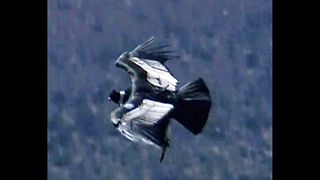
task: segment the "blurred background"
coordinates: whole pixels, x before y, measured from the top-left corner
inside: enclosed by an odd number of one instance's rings
[[[272,179],[272,0],[264,0],[118,0],[49,0],[48,5],[48,180],[129,180],[133,179],[154,180],[186,180],[190,179],[205,180],[265,180]],[[122,52],[131,50],[152,36],[154,36],[171,44],[173,49],[178,51],[182,59],[170,61],[167,66],[179,80],[181,86],[200,77],[204,79],[209,88],[214,102],[207,125],[202,133],[197,136],[193,135],[176,122],[172,121],[169,131],[171,145],[167,152],[163,162],[159,164],[160,150],[144,145],[134,143],[126,139],[116,131],[109,119],[109,113],[118,106],[107,101],[107,96],[112,89],[121,90],[131,85],[129,75],[114,65],[115,60]]]

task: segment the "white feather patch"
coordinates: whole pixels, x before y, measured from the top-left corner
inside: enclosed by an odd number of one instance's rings
[[[129,121],[135,119],[141,121],[142,123],[149,124],[154,124],[163,117],[168,114],[168,113],[172,108],[173,110],[173,105],[171,104],[162,103],[146,99],[145,98],[142,102],[142,104],[138,107],[130,111],[123,116],[122,121],[124,122]]]
[[[128,109],[132,109],[134,106],[134,105],[130,103],[126,103],[125,105],[124,103],[124,107]]]
[[[151,141],[139,133],[138,133],[133,129],[132,128],[132,124],[135,121],[143,124],[150,125],[157,123],[157,122],[170,112],[171,109],[173,109],[173,105],[171,104],[163,103],[150,100],[146,99],[144,99],[141,104],[141,105],[125,114],[121,120],[121,122],[117,128],[123,136],[132,141],[141,142],[152,145],[156,147],[159,147]]]
[[[176,87],[178,83],[178,80],[171,75],[168,70],[164,65],[157,61],[144,59],[140,59],[136,57],[134,57],[130,59],[130,60],[139,66],[147,72],[147,78],[148,82],[155,86],[160,87],[166,89],[170,91],[176,91]]]

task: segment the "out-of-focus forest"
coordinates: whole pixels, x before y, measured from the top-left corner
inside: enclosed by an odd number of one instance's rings
[[[156,180],[186,180],[190,179],[205,180],[263,180],[272,179],[272,0],[91,0],[48,0],[48,7],[48,180],[129,180],[133,179]],[[121,90],[132,84],[127,73],[114,66],[114,61],[122,52],[131,50],[152,36],[154,36],[171,44],[173,49],[178,51],[181,59],[168,62],[168,67],[179,80],[179,87],[202,76],[209,88],[213,99],[213,104],[207,125],[202,133],[196,137],[176,122],[172,121],[169,131],[170,145],[163,162],[159,164],[160,151],[150,146],[134,143],[126,139],[117,132],[108,118],[111,111],[117,107],[106,99],[112,89]]]

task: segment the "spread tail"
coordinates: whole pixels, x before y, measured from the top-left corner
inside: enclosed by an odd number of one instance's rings
[[[196,135],[201,132],[205,125],[207,121],[211,105],[211,98],[207,87],[204,81],[200,78],[198,80],[188,83],[179,89],[178,94],[178,102],[176,106],[174,113],[173,111],[173,116],[177,121],[194,134]]]

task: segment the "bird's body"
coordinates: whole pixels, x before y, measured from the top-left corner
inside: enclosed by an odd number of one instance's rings
[[[164,64],[167,60],[175,57],[169,55],[167,51],[163,51],[163,46],[155,46],[153,37],[131,52],[124,52],[117,60],[115,65],[127,71],[130,75],[132,86],[125,91],[118,93],[115,91],[109,96],[115,102],[119,104],[119,107],[111,113],[111,120],[119,132],[131,141],[146,143],[163,149],[161,159],[162,160],[166,149],[169,144],[167,136],[167,129],[171,119],[175,119],[194,134],[200,133],[207,120],[211,104],[211,98],[207,87],[202,79],[187,84],[179,89],[177,88],[178,80],[171,74],[169,70]]]

